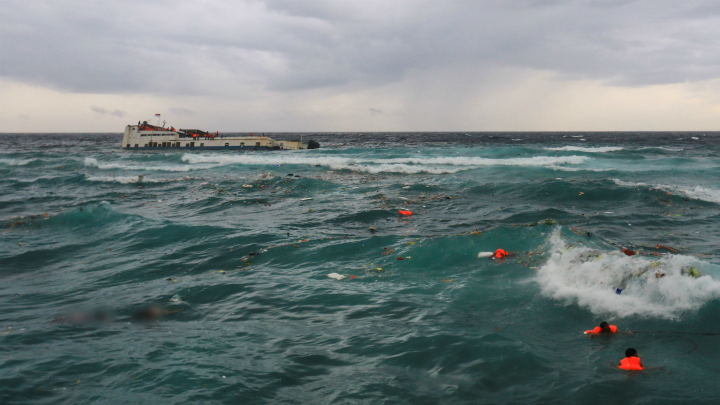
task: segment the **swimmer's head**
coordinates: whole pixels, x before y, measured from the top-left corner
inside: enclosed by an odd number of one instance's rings
[[[626,348],[625,355],[627,357],[638,357],[638,353],[637,353],[636,349],[632,348],[628,348],[627,350]]]
[[[164,316],[166,312],[162,307],[154,306],[143,310],[133,315],[133,319],[137,321],[151,321],[158,320]]]
[[[601,328],[601,332],[610,333],[611,333],[610,325],[606,322],[602,322],[599,326]]]

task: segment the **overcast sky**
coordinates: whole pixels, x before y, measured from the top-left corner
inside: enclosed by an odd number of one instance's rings
[[[0,0],[0,119],[3,132],[121,132],[126,124],[148,119],[157,113],[177,127],[198,127],[213,131],[446,131],[681,130],[720,130],[720,1],[665,0],[432,0],[342,0],[166,1]]]

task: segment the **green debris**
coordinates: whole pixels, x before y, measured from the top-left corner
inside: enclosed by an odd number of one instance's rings
[[[690,267],[686,272],[687,275],[694,278],[697,278],[701,276],[700,272],[695,268],[694,267]]]
[[[553,225],[557,224],[557,221],[551,218],[550,218],[543,220],[543,222],[546,225]]]

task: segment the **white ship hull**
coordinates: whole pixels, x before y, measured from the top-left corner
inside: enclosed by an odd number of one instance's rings
[[[213,135],[201,136],[193,136],[180,130],[141,130],[139,125],[128,125],[125,129],[122,145],[123,149],[139,150],[158,149],[181,149],[185,150],[194,149],[225,150],[289,150],[308,149],[308,143],[293,141],[277,141],[271,138],[263,136],[248,136],[242,137]]]

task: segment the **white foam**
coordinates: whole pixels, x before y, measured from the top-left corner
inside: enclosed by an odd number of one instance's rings
[[[620,252],[598,252],[588,248],[567,246],[558,227],[550,236],[551,255],[547,263],[538,270],[535,280],[541,287],[543,295],[571,304],[575,304],[588,309],[596,315],[621,317],[636,316],[655,317],[675,319],[688,312],[695,311],[710,301],[720,298],[720,282],[706,274],[696,279],[682,274],[682,268],[691,265],[703,269],[707,269],[713,266],[684,255],[672,255],[659,258],[647,259],[640,256],[626,256]],[[619,295],[614,292],[617,286],[625,289]],[[666,274],[659,279],[655,274]]]
[[[659,149],[669,151],[681,151],[685,150],[683,148],[673,147],[666,147],[658,146],[654,146],[652,147],[646,147],[640,148],[637,150],[655,149]]]
[[[15,180],[21,183],[33,183],[42,180],[48,180],[59,179],[62,177],[56,176],[40,176],[40,177],[29,179],[19,179]]]
[[[5,158],[0,158],[0,163],[10,166],[21,166],[26,165],[36,160],[37,159],[25,159]]]
[[[202,170],[220,166],[219,164],[193,165],[172,165],[150,166],[135,164],[122,163],[118,162],[106,163],[100,163],[94,158],[88,157],[84,159],[84,165],[88,167],[96,167],[103,170],[116,170],[139,171],[157,171],[180,172],[184,172],[192,170]]]
[[[149,179],[145,177],[137,176],[86,176],[86,181],[107,182],[111,182],[124,184],[135,183],[159,183],[171,181],[167,179]]]
[[[369,165],[331,165],[330,167],[334,170],[349,170],[375,174],[378,173],[404,173],[409,174],[426,173],[433,174],[456,173],[465,170],[471,169],[471,167],[463,168],[458,168],[436,167],[421,165],[391,164],[382,164],[373,166]]]
[[[618,179],[611,179],[618,185],[626,187],[649,187],[677,194],[691,198],[704,201],[716,203],[720,203],[720,190],[701,186],[679,186],[659,184],[651,185],[641,182],[625,182]]]
[[[545,150],[556,151],[573,151],[591,153],[603,153],[607,152],[620,151],[626,148],[620,147],[588,147],[566,146],[563,147],[548,147],[544,148]]]
[[[434,157],[394,158],[383,159],[363,158],[350,158],[338,156],[309,156],[305,154],[259,155],[253,154],[231,155],[222,155],[184,154],[182,160],[192,164],[206,163],[256,165],[274,165],[278,164],[297,165],[318,165],[334,167],[340,167],[364,164],[404,164],[427,165],[472,166],[544,166],[568,164],[576,165],[587,162],[590,158],[583,156],[576,156],[556,157],[540,156],[528,158],[493,159],[478,157]]]
[[[582,168],[578,168],[563,166],[549,165],[551,166],[546,166],[549,168],[554,170],[558,170],[570,172],[586,171],[599,172],[603,172],[607,171],[618,170],[613,168],[600,169]]]

